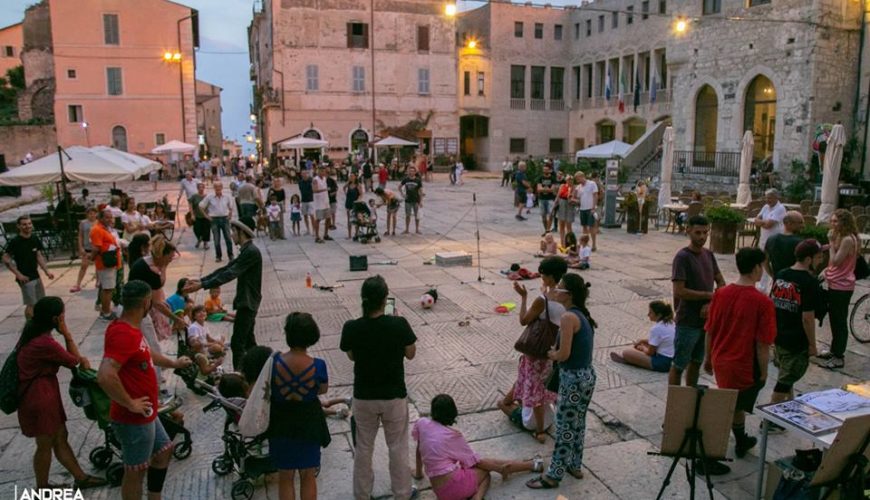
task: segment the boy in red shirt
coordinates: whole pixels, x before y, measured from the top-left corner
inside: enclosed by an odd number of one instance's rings
[[[724,389],[735,389],[739,391],[732,426],[732,431],[736,440],[735,453],[740,459],[756,444],[757,439],[745,433],[745,413],[752,412],[759,392],[766,382],[770,346],[776,338],[776,319],[774,306],[771,299],[756,289],[755,285],[761,278],[766,257],[763,251],[757,248],[741,248],[736,255],[736,263],[740,276],[736,283],[720,288],[714,293],[706,322],[706,360],[704,366],[706,372],[715,375],[717,385]]]

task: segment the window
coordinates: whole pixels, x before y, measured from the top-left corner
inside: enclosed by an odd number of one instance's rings
[[[103,14],[104,36],[104,41],[106,45],[119,45],[119,19],[117,14]]]
[[[114,67],[110,67],[106,69],[107,79],[107,91],[108,95],[117,96],[123,94],[122,81],[122,72],[121,68]]]
[[[550,67],[550,100],[563,100],[564,73],[564,68],[558,67]]]
[[[165,134],[163,133],[156,133],[155,136],[155,145],[158,146],[165,144]]]
[[[12,46],[4,46],[4,55],[7,57],[14,57],[14,47]]]
[[[353,22],[351,23],[347,23],[347,48],[368,48],[368,39],[369,35],[368,30],[368,24],[364,23]]]
[[[68,69],[67,72],[67,78],[70,79],[76,79],[77,77],[77,73],[75,69]]]
[[[509,143],[509,153],[525,153],[525,142],[526,142],[525,138],[510,138]]]
[[[574,39],[576,40],[580,38],[580,23],[575,23],[574,28]]]
[[[477,76],[478,96],[484,96],[485,94],[485,73],[483,72],[479,72],[478,71]]]
[[[702,0],[703,4],[703,15],[717,14],[721,12],[721,0]]]
[[[319,71],[317,65],[306,65],[306,91],[319,91],[319,80],[318,76]]]
[[[525,99],[525,66],[511,65],[511,99]]]
[[[417,26],[417,51],[428,52],[429,50],[429,26]]]
[[[631,6],[627,6],[626,11],[627,9],[626,23],[629,25],[633,24],[633,19],[634,7],[633,5]]]
[[[426,95],[430,94],[430,72],[428,68],[418,68],[418,93],[422,95]]]
[[[554,154],[560,154],[564,153],[564,139],[560,138],[551,138],[549,141],[549,153]]]
[[[666,14],[667,12],[667,1],[665,0],[659,0],[659,13],[662,14]]]
[[[543,37],[543,24],[541,23],[535,23],[534,28],[534,38],[537,39],[542,39]]]
[[[83,114],[83,109],[81,105],[68,105],[68,118],[70,123],[80,123],[84,121]]]
[[[470,95],[471,83],[471,72],[469,71],[465,71],[463,77],[463,86],[464,92],[463,92],[466,96]]]
[[[563,26],[559,24],[555,24],[557,25],[554,25],[554,40],[562,40],[563,32]]]
[[[591,37],[592,33],[592,20],[587,18],[586,23],[586,37]]]
[[[523,23],[521,22],[515,22],[514,25],[514,33],[515,37],[520,38],[524,37],[523,36]]]
[[[605,17],[603,14],[598,16],[598,30],[599,34],[604,32],[605,22]]]
[[[619,20],[619,12],[613,12],[611,13],[612,21],[612,29],[614,29],[618,28]]]
[[[546,68],[541,66],[531,66],[531,99],[544,99],[544,81]]]
[[[771,0],[749,0],[748,4],[750,8],[751,7],[768,4],[772,3],[771,2]]]
[[[352,71],[352,90],[355,92],[365,92],[365,68],[362,66],[353,66]]]
[[[642,20],[647,20],[649,17],[649,6],[650,8],[649,0],[644,0],[641,5],[642,7]]]

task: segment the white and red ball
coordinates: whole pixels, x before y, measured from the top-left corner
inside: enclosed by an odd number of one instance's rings
[[[435,304],[435,300],[433,296],[427,293],[421,296],[420,301],[421,307],[424,309],[429,309]]]

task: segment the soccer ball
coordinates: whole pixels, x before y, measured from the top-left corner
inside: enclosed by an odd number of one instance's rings
[[[420,299],[420,303],[423,309],[430,309],[434,305],[435,301],[432,295],[427,293],[422,295]]]

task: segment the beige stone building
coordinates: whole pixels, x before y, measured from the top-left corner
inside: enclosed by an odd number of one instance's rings
[[[457,89],[455,39],[455,19],[444,14],[444,2],[433,0],[304,0],[298,1],[264,0],[249,28],[252,80],[254,84],[254,109],[264,157],[277,152],[276,143],[300,135],[329,141],[327,152],[333,158],[344,158],[353,151],[364,151],[375,136],[400,128],[406,139],[419,141],[423,150],[436,155],[458,154],[459,150],[459,120],[456,101]]]
[[[23,27],[22,23],[17,23],[12,25],[0,28],[0,77],[5,77],[8,70],[21,65],[21,61],[20,57],[23,46]]]
[[[222,111],[221,104],[221,88],[210,83],[200,80],[196,80],[196,109],[197,131],[201,155],[209,158],[222,156],[223,144],[223,138],[221,120]]]

